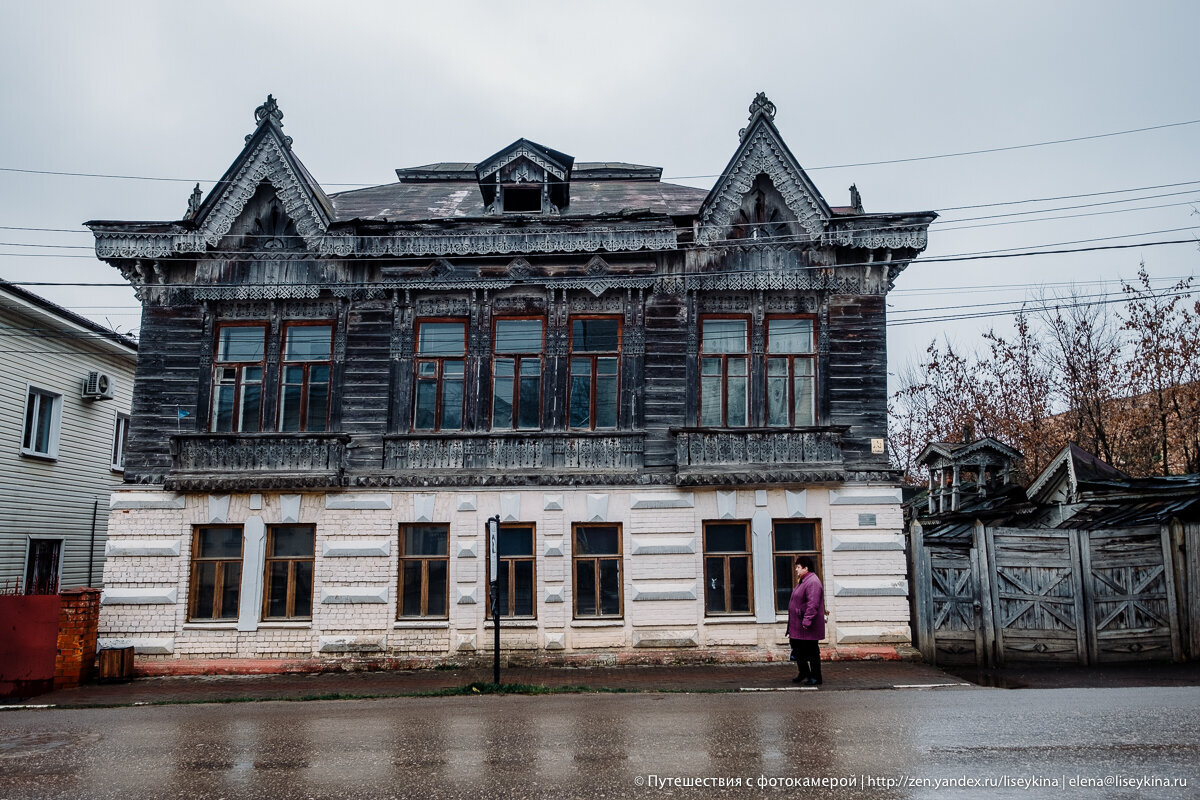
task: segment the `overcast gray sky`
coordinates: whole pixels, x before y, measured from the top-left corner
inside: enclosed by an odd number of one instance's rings
[[[849,184],[857,183],[868,211],[939,210],[926,258],[1115,237],[1075,247],[1195,238],[1200,221],[1200,124],[978,155],[833,169],[827,167],[1021,145],[1200,120],[1199,3],[1189,0],[1114,2],[730,2],[343,2],[4,2],[0,7],[0,168],[0,277],[14,281],[113,282],[120,276],[85,250],[14,245],[92,245],[79,223],[91,219],[179,219],[195,180],[207,191],[238,154],[258,104],[274,93],[296,152],[326,191],[395,181],[394,168],[438,161],[479,161],[522,135],[584,161],[617,160],[662,166],[664,179],[708,188],[733,153],[753,95],[764,90],[777,106],[776,126],[830,203],[847,204]],[[1080,292],[1113,292],[1116,278],[1133,276],[1141,259],[1159,280],[1195,274],[1200,256],[1194,244],[1011,259],[916,263],[901,277],[891,298],[890,369],[918,359],[931,339],[946,337],[971,348],[990,325],[1007,330],[1009,317],[903,325],[894,323],[945,313],[914,310],[950,306],[962,314],[983,303],[1019,302],[1045,283],[1080,282]],[[29,287],[96,320],[135,331],[139,312],[129,289]],[[955,207],[1186,183],[1180,186],[1041,203],[956,211]],[[19,173],[13,169],[174,178],[181,181],[124,180]],[[951,224],[951,220],[1033,210],[1043,213]]]

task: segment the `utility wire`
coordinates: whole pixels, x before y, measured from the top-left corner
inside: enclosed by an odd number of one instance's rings
[[[1191,120],[1097,134],[998,147],[875,161],[808,167],[805,171],[812,171],[907,163],[1010,151],[1107,138],[1198,124],[1200,119]],[[0,167],[0,171],[16,173],[73,177],[191,183],[219,183],[212,179],[181,178],[29,169],[10,167]],[[726,173],[667,177],[660,180],[682,180],[706,178],[724,178]],[[379,184],[370,183],[328,183],[322,185],[373,188]]]

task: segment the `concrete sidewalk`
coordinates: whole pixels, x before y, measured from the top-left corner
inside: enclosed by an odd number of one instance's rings
[[[475,668],[253,675],[226,675],[146,677],[119,684],[93,684],[51,692],[16,703],[25,706],[85,707],[169,703],[359,698],[430,694],[465,687],[473,683],[491,684],[492,670]],[[514,667],[501,669],[501,683],[561,689],[571,687],[582,691],[673,692],[733,692],[745,690],[799,690],[791,681],[796,667],[785,662],[772,664],[592,667]],[[823,662],[824,691],[918,687],[971,686],[966,681],[919,662],[871,660]]]

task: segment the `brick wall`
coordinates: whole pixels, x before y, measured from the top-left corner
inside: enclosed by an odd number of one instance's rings
[[[53,688],[57,689],[77,686],[91,678],[96,654],[98,630],[100,589],[90,588],[64,590],[60,595],[59,627]]]

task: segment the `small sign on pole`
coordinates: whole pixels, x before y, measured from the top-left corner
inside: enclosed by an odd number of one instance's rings
[[[490,601],[493,619],[494,636],[493,683],[498,687],[500,683],[500,621],[501,613],[498,588],[499,581],[498,540],[500,525],[500,515],[495,515],[487,520],[487,526],[489,549],[489,567]]]

